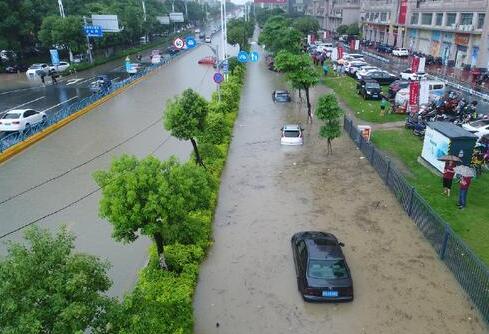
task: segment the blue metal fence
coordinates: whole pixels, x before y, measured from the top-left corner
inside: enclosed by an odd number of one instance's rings
[[[389,158],[381,153],[374,145],[363,138],[351,119],[344,117],[344,129],[356,144],[394,194],[408,215],[414,222],[442,259],[468,294],[481,313],[485,320],[489,324],[489,269],[470,249],[450,227],[431,207],[424,199],[407,181],[404,177],[391,163]]]
[[[48,115],[45,121],[35,125],[23,132],[14,132],[0,138],[0,153],[12,146],[27,139],[34,134],[42,131],[48,127],[71,115],[93,103],[105,96],[114,92],[122,87],[127,85],[144,76],[158,68],[167,64],[176,57],[183,52],[179,52],[178,54],[168,58],[163,56],[161,64],[152,64],[139,72],[119,82],[113,83],[109,89],[102,92],[92,94],[71,104],[65,106],[55,113]]]

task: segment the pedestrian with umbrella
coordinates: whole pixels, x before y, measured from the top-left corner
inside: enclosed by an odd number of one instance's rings
[[[446,162],[445,163],[443,174],[443,195],[450,196],[451,188],[455,172],[454,168],[456,167],[456,163],[461,161],[461,159],[456,156],[452,155],[446,155],[441,157],[437,160],[442,161]]]
[[[475,175],[475,173],[473,169],[467,166],[461,165],[463,166],[458,166],[454,168],[455,173],[461,177],[460,182],[459,196],[458,205],[459,209],[463,209],[466,207],[467,197],[467,193],[471,183],[472,179]]]

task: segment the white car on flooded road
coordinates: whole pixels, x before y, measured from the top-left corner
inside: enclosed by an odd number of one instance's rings
[[[0,119],[0,131],[5,132],[29,132],[32,126],[46,121],[47,115],[43,112],[38,112],[34,110],[30,109],[19,109],[7,111]]]
[[[287,145],[292,146],[299,145],[303,145],[304,142],[303,137],[303,131],[304,129],[299,125],[301,124],[285,124],[281,130],[281,145]]]
[[[48,64],[42,63],[37,63],[39,64],[34,64],[30,66],[26,72],[26,77],[27,75],[28,79],[33,79],[39,76],[39,75],[42,71],[46,76],[48,73],[50,68]]]

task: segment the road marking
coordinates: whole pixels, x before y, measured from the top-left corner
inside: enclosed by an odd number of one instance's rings
[[[78,82],[77,85],[78,86],[87,82],[88,81],[89,81],[95,78],[96,77],[91,77],[87,79],[80,79],[83,81]]]
[[[40,97],[30,101],[24,103],[10,108],[5,111],[8,111],[12,110],[26,105],[40,100],[45,98],[45,96],[41,96],[43,97]]]
[[[66,84],[67,86],[70,85],[75,84],[80,81],[81,81],[85,80],[82,78],[79,78],[75,79],[69,79]]]
[[[0,95],[3,95],[17,92],[24,91],[28,90],[35,89],[43,87],[42,85],[38,86],[37,86],[26,88],[17,89],[13,90],[0,93]]]
[[[78,96],[75,96],[71,98],[55,105],[44,110],[41,111],[44,112],[45,112],[59,106],[68,102],[74,99],[78,98]]]
[[[110,81],[114,81],[115,83],[116,80],[120,78],[121,77],[117,77],[115,78]]]

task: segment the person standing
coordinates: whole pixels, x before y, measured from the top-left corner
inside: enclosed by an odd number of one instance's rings
[[[327,76],[329,71],[329,67],[328,67],[327,63],[324,63],[322,67],[323,69],[324,76]]]
[[[387,105],[387,101],[384,96],[383,98],[382,96],[382,99],[380,103],[381,115],[384,115],[385,114],[385,110]]]
[[[451,188],[455,172],[454,167],[455,169],[455,162],[451,161],[447,161],[446,163],[445,161],[445,165],[443,173],[443,194],[447,196],[448,197],[450,196]]]
[[[58,83],[57,82],[56,77],[57,77],[57,73],[54,69],[50,69],[49,72],[50,77],[51,75],[52,83],[53,85]]]
[[[467,197],[467,193],[471,183],[472,177],[470,176],[462,176],[460,181],[460,185],[459,198],[458,203],[459,209],[464,209],[466,205]]]

